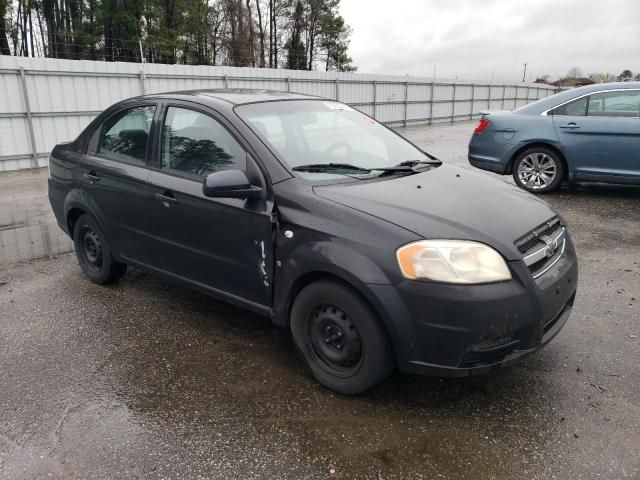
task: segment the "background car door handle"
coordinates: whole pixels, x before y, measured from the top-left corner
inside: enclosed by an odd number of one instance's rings
[[[576,129],[580,128],[580,126],[574,123],[570,123],[568,124],[560,125],[560,128],[567,129]]]
[[[92,170],[87,173],[84,173],[84,178],[91,184],[95,184],[101,179],[97,176],[95,171]]]
[[[165,192],[162,194],[158,193],[154,194],[154,198],[162,202],[165,207],[169,207],[178,203],[178,201],[173,195],[171,192]]]

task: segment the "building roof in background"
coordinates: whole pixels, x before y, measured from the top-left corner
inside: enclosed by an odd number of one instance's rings
[[[551,85],[558,86],[568,87],[569,86],[573,86],[577,87],[582,86],[596,84],[592,79],[584,77],[572,77],[570,78],[562,78],[556,81],[551,83]]]

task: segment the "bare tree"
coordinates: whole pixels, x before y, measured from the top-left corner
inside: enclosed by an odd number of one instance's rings
[[[259,66],[264,69],[266,60],[265,55],[265,27],[263,24],[263,20],[261,10],[261,0],[256,0],[256,6],[258,17],[259,39],[259,50],[260,48]]]
[[[581,77],[583,76],[582,72],[580,68],[576,66],[573,66],[567,73],[567,78],[576,78]]]
[[[589,73],[587,77],[596,83],[600,83],[604,81],[605,77],[605,74],[601,72],[595,72],[593,73]]]
[[[9,0],[0,0],[0,54],[5,55],[11,55],[7,34],[7,14],[9,10]]]

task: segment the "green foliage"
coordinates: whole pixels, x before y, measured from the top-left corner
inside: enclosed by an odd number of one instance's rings
[[[284,67],[294,69],[319,69],[346,71],[356,70],[348,53],[350,29],[339,14],[339,0],[0,0],[0,53],[17,55],[75,59],[138,62],[169,63]]]
[[[307,60],[305,46],[302,40],[303,31],[305,22],[305,14],[303,5],[301,0],[298,0],[295,5],[295,9],[293,15],[293,24],[290,38],[286,45],[287,55],[287,69],[301,70],[306,69]]]
[[[626,69],[621,72],[621,73],[617,78],[618,81],[626,82],[627,81],[631,81],[633,78],[633,74],[631,70]]]
[[[10,55],[10,49],[7,34],[7,23],[8,25],[7,17],[10,10],[9,7],[9,0],[0,0],[0,55]]]

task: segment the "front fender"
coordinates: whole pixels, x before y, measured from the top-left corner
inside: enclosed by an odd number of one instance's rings
[[[331,277],[336,278],[348,284],[365,298],[378,313],[386,328],[394,345],[398,343],[398,333],[393,319],[389,318],[385,307],[374,293],[371,286],[380,285],[389,285],[397,283],[397,279],[384,270],[367,256],[340,240],[334,238],[330,240],[312,242],[301,245],[291,251],[288,255],[277,262],[274,286],[273,322],[284,327],[288,325],[290,308],[299,290],[315,279]]]

